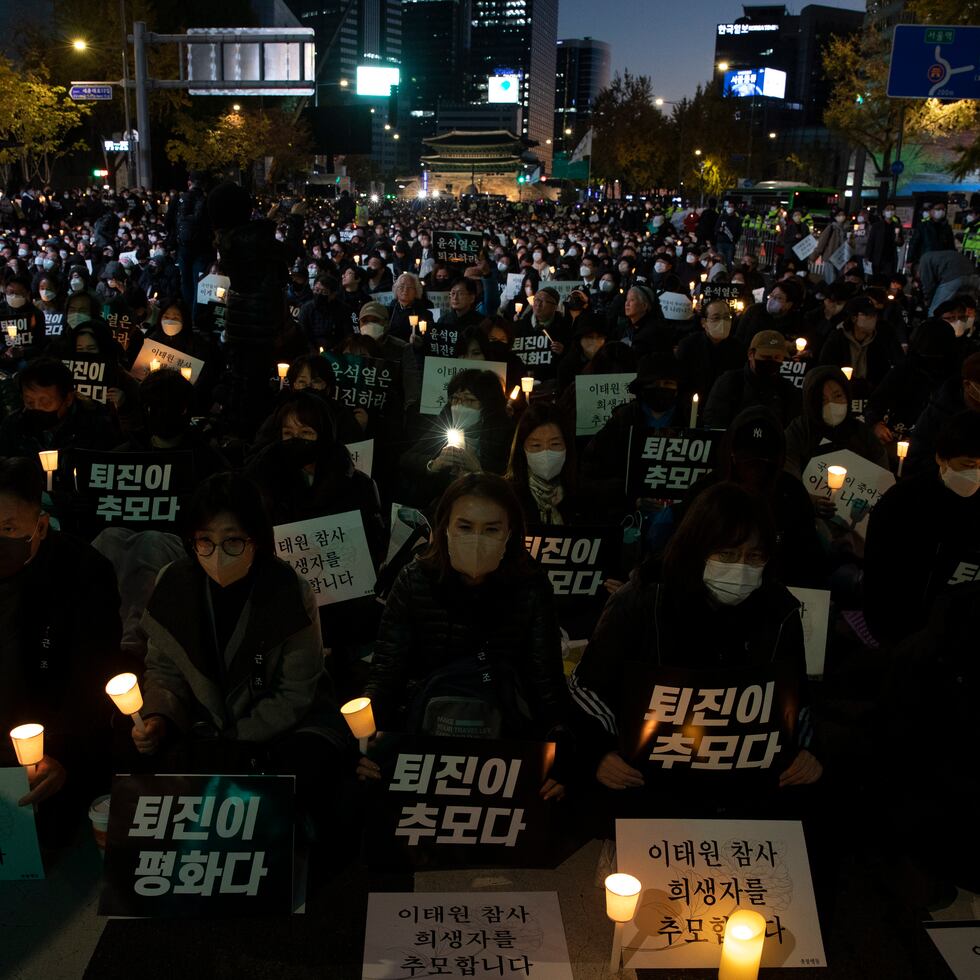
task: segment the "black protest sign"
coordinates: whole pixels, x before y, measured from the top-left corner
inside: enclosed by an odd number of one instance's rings
[[[416,867],[550,867],[552,855],[549,806],[539,793],[554,756],[554,744],[442,736],[391,735],[377,742],[371,754],[381,767],[380,800],[368,809],[371,814],[366,858],[375,867],[388,869],[408,863]]]
[[[710,283],[703,283],[700,289],[700,294],[702,305],[714,300],[721,299],[730,301],[743,300],[748,293],[748,288],[745,284],[733,283],[716,284]]]
[[[802,389],[806,372],[810,363],[812,363],[808,360],[784,360],[780,365],[780,376],[789,381],[797,387]]]
[[[474,263],[483,243],[483,234],[479,232],[455,231],[439,231],[434,234],[433,238],[434,256],[435,260],[458,265],[468,265]]]
[[[103,317],[108,325],[113,338],[126,353],[134,336],[135,336],[134,327],[138,329],[137,318],[131,309],[123,301],[115,301],[109,304],[105,304],[103,308]]]
[[[974,585],[980,583],[980,551],[967,545],[956,545],[944,544],[938,550],[932,566],[925,596],[927,603],[931,603],[938,596],[948,593],[951,589],[964,585]]]
[[[159,529],[171,531],[182,503],[196,489],[193,458],[190,452],[155,452],[143,453],[97,452],[77,450],[70,456],[76,492],[93,506],[95,521],[106,526],[126,526],[138,530]]]
[[[426,355],[451,358],[455,356],[456,348],[459,340],[460,332],[459,328],[455,326],[442,326],[438,324],[433,324],[428,327],[425,335],[426,347]]]
[[[516,326],[512,350],[534,376],[540,378],[545,375],[550,375],[555,369],[556,356],[550,347],[554,336],[541,329],[534,329],[528,320]]]
[[[383,415],[391,405],[392,393],[398,382],[400,365],[383,359],[350,354],[335,354],[327,352],[325,356],[333,370],[337,387],[336,400],[352,409],[360,408]]]
[[[45,338],[52,338],[60,337],[64,334],[65,320],[65,313],[62,311],[52,311],[44,310],[45,326]]]
[[[76,393],[104,404],[108,402],[108,389],[116,385],[116,368],[102,356],[97,354],[77,353],[71,358],[63,361],[72,373],[74,388]]]
[[[294,784],[293,776],[257,775],[137,775],[117,777],[113,783],[101,900],[98,914],[142,917],[165,916],[288,914],[292,911]]]
[[[631,498],[651,498],[676,501],[683,499],[689,489],[699,478],[713,469],[717,445],[723,433],[710,430],[684,429],[650,429],[632,427],[628,459],[627,492]]]
[[[710,777],[721,782],[735,774],[743,782],[754,775],[762,784],[774,786],[794,753],[799,701],[799,679],[784,664],[697,670],[632,662],[625,667],[623,689],[623,718],[621,751],[632,765],[655,774],[658,781],[668,780],[679,784],[691,779]]]

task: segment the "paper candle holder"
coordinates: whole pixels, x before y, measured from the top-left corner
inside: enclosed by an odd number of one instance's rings
[[[42,468],[45,473],[51,473],[57,470],[58,466],[58,450],[44,450],[39,452],[39,456]]]
[[[623,873],[614,873],[605,878],[606,911],[607,917],[613,921],[621,923],[632,921],[642,888],[641,882],[634,876]]]
[[[413,314],[409,316],[409,323],[413,330],[417,327],[419,321],[419,317]]]
[[[525,376],[521,378],[521,389],[526,395],[532,393],[534,386],[534,378],[531,376]]]
[[[23,766],[35,766],[43,759],[44,751],[43,747],[44,727],[36,723],[28,723],[16,727],[9,732],[18,763]]]
[[[829,488],[833,491],[839,490],[843,487],[846,477],[847,471],[845,467],[835,465],[827,467],[827,483]]]
[[[180,373],[183,378],[188,381],[192,381],[192,368],[188,367],[180,367]]]
[[[144,731],[145,729],[140,711],[143,706],[143,700],[136,675],[132,673],[122,673],[111,678],[105,686],[105,691],[119,710],[132,718],[138,730]]]
[[[725,929],[720,966],[718,976],[720,980],[757,980],[765,938],[766,920],[760,913],[746,909],[736,909],[728,919]]]
[[[802,353],[805,349],[807,345],[807,341],[805,337],[800,337],[796,339],[795,344],[797,352]]]
[[[377,731],[370,697],[359,697],[345,703],[340,709],[354,737],[358,739],[360,752],[366,751],[368,740],[375,735]]]
[[[853,367],[846,366],[841,368],[841,370],[847,380],[850,381],[852,380],[853,371]]]
[[[150,372],[155,372],[160,370],[162,366],[160,360],[156,358],[152,358],[150,362],[149,367]]]
[[[909,441],[902,440],[896,443],[896,450],[897,458],[901,460],[905,459],[908,453],[910,445]]]

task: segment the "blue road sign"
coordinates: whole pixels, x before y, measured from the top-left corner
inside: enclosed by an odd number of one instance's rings
[[[113,99],[113,90],[111,85],[107,84],[94,84],[76,83],[71,86],[69,92],[70,98],[74,101],[108,101]]]
[[[980,99],[980,27],[915,25],[896,25],[894,33],[887,89],[888,97],[917,99],[934,98],[950,100],[965,99]]]
[[[904,172],[905,166],[904,162],[900,160],[893,161],[890,167],[891,173],[895,176],[899,176]]]

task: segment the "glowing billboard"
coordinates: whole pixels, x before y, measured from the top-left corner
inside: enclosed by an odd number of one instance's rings
[[[724,95],[736,97],[762,96],[780,99],[785,98],[786,80],[787,76],[785,71],[771,68],[759,68],[757,69],[734,69],[726,72],[724,78]]]
[[[390,96],[392,87],[400,85],[400,72],[398,67],[392,66],[366,65],[358,65],[356,72],[356,93],[360,96],[375,96],[386,97]]]
[[[507,103],[518,104],[520,96],[520,76],[514,73],[488,76],[488,103]]]

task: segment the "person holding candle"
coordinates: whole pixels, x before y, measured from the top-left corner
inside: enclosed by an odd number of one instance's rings
[[[312,299],[300,307],[298,321],[299,329],[308,344],[315,352],[321,348],[332,350],[354,332],[349,311],[339,299],[340,282],[336,276],[326,272],[318,273],[312,284]]]
[[[849,301],[844,311],[844,319],[840,327],[828,336],[821,350],[819,360],[822,365],[851,366],[855,397],[867,397],[883,380],[897,359],[896,352],[891,349],[886,335],[879,327],[880,312],[871,298],[866,296],[859,296]]]
[[[746,353],[744,348],[732,334],[733,317],[731,307],[726,299],[718,299],[707,302],[700,312],[701,330],[685,335],[679,342],[676,353],[686,388],[699,394],[699,401],[703,407],[714,383],[725,371],[740,369],[745,362]]]
[[[389,306],[389,332],[393,337],[407,342],[419,336],[408,319],[413,316],[422,319],[431,320],[431,302],[425,299],[421,280],[412,272],[402,272],[394,282],[394,298]]]
[[[0,302],[0,342],[3,346],[0,355],[8,363],[22,363],[27,359],[36,355],[43,349],[45,342],[45,318],[43,312],[36,307],[31,300],[31,284],[27,278],[14,276],[7,279],[3,287],[3,298]]]
[[[572,340],[567,351],[560,361],[558,367],[558,391],[563,392],[574,384],[575,378],[581,374],[586,372],[596,356],[606,344],[609,331],[604,319],[596,315],[590,310],[585,310],[574,321]]]

